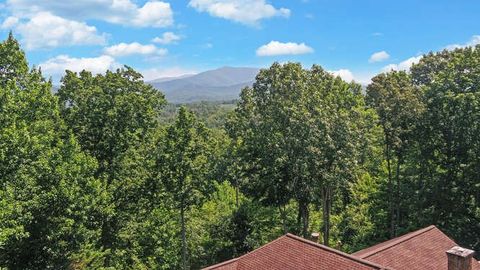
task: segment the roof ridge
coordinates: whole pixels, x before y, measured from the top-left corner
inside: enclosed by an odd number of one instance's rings
[[[409,240],[417,236],[427,232],[433,229],[438,229],[435,225],[431,225],[429,226],[403,235],[392,239],[393,241],[390,243],[376,249],[370,251],[362,255],[356,255],[359,257],[363,259],[367,258],[381,251],[383,251],[399,244]]]
[[[313,246],[319,248],[323,249],[327,251],[332,252],[336,254],[355,261],[363,264],[375,267],[381,270],[390,269],[380,265],[363,259],[335,249],[326,246],[309,240],[292,234],[288,232],[285,236],[293,239]]]
[[[250,254],[253,253],[257,252],[257,251],[262,249],[270,245],[271,244],[276,242],[286,237],[288,235],[283,235],[279,237],[270,242],[267,243],[261,246],[260,247],[253,250],[252,251],[245,254],[237,258],[241,258]]]
[[[238,260],[238,258],[234,258],[229,260],[213,265],[209,266],[205,268],[202,268],[202,270],[209,270],[217,268],[221,266],[223,266],[229,264]]]
[[[261,246],[257,248],[238,257],[215,265],[211,266],[208,268],[202,270],[215,269],[210,267],[216,267],[221,266],[227,263],[227,262],[231,262],[230,263],[240,259],[258,251],[282,239],[287,237],[287,236],[292,234],[288,233],[286,234],[281,236],[269,242],[268,242]]]

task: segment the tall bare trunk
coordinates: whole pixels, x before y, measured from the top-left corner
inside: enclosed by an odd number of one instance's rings
[[[288,233],[288,231],[286,223],[286,212],[285,205],[280,206],[280,205],[278,206],[280,215],[281,216],[282,224],[283,233],[286,234]]]
[[[400,174],[401,164],[403,163],[403,159],[401,155],[399,154],[397,159],[396,176],[396,223],[397,227],[395,233],[396,235],[398,232],[398,227],[401,223],[400,216],[401,196],[401,185]]]
[[[331,188],[329,187],[326,187],[322,188],[322,195],[323,223],[323,241],[324,245],[329,246],[330,228],[330,224],[331,204]]]
[[[238,179],[235,179],[235,189],[236,205],[237,210],[239,207],[239,192]]]
[[[309,212],[308,205],[307,203],[303,203],[302,212],[303,227],[302,229],[304,239],[309,237],[308,233],[309,221]]]
[[[388,175],[388,183],[389,201],[390,223],[390,238],[394,238],[395,236],[395,215],[394,198],[393,179],[392,179],[391,158],[390,142],[389,138],[387,134],[385,134],[386,154],[387,167]]]
[[[298,203],[298,210],[297,223],[299,227],[301,227],[303,237],[306,238],[308,237],[309,215],[308,205],[309,204],[304,201],[300,200]]]
[[[182,260],[183,270],[188,270],[189,268],[187,262],[187,250],[186,233],[185,218],[184,207],[182,203],[181,210],[181,228],[182,248]]]

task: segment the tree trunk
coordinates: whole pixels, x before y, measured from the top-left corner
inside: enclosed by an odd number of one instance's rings
[[[324,245],[329,246],[330,228],[330,223],[331,203],[331,188],[329,187],[322,188],[322,189],[323,219],[323,241]]]
[[[385,134],[386,154],[387,167],[388,175],[388,183],[389,201],[390,223],[390,238],[394,238],[395,236],[395,219],[394,198],[393,181],[392,177],[391,160],[390,145],[389,138],[387,134]]]
[[[401,164],[403,161],[401,155],[398,155],[397,161],[396,174],[396,201],[395,199],[396,205],[396,223],[397,227],[394,233],[395,233],[395,236],[398,232],[398,227],[401,223],[400,222],[400,212],[401,198],[400,194],[401,190],[400,185],[400,172]]]
[[[288,233],[286,222],[286,212],[285,205],[281,206],[280,205],[278,206],[280,215],[281,216],[282,224],[283,233],[286,234]]]
[[[309,212],[308,205],[307,203],[303,203],[302,210],[302,218],[303,224],[302,231],[304,239],[309,237],[308,233],[309,221]]]
[[[238,181],[239,180],[235,179],[235,189],[236,203],[236,207],[238,210],[239,206],[239,192]]]
[[[185,216],[184,210],[185,210],[183,205],[182,203],[181,210],[181,228],[182,248],[182,262],[183,270],[188,270],[187,259],[187,248],[186,235]]]
[[[308,203],[307,203],[303,201],[299,201],[298,204],[298,210],[297,223],[300,228],[301,226],[302,235],[304,238],[308,238],[309,215],[308,208]]]

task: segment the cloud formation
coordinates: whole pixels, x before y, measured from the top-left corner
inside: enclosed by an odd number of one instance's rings
[[[381,62],[386,60],[390,58],[390,55],[385,51],[382,51],[374,53],[370,56],[369,61],[370,63]]]
[[[106,40],[104,34],[99,34],[94,26],[90,26],[85,23],[66,19],[56,16],[48,12],[38,12],[26,22],[16,17],[9,17],[3,22],[2,27],[4,29],[13,29],[22,36],[22,43],[26,49],[51,48],[59,46],[86,45],[100,45],[104,44]]]
[[[474,35],[467,43],[463,44],[451,44],[445,47],[445,49],[449,50],[453,50],[459,48],[463,48],[472,46],[476,46],[476,45],[480,44],[480,35]]]
[[[116,45],[111,46],[104,49],[104,53],[111,56],[118,57],[126,56],[131,55],[137,54],[142,55],[149,55],[164,56],[169,52],[163,48],[158,48],[154,45],[150,44],[146,45],[141,44],[137,42],[132,43],[120,43]]]
[[[174,25],[173,12],[169,3],[161,1],[153,0],[147,1],[143,6],[139,6],[130,0],[112,0],[114,1],[100,0],[72,1],[44,0],[7,0],[6,6],[13,16],[21,18],[29,18],[35,16],[40,12],[49,12],[57,16],[68,19],[79,21],[92,19],[104,21],[111,23],[129,26],[144,27],[164,27]]]
[[[180,40],[181,40],[181,36],[174,34],[176,33],[170,32],[164,32],[161,37],[156,37],[151,41],[153,42],[165,45],[174,43]]]
[[[392,70],[401,71],[408,71],[412,65],[418,63],[423,56],[415,56],[417,57],[412,57],[397,64],[390,64],[386,66],[382,69],[382,72],[387,72]]]
[[[83,70],[87,70],[95,74],[103,73],[107,70],[111,70],[120,67],[120,63],[119,65],[112,56],[104,55],[98,57],[88,58],[77,58],[71,57],[67,55],[60,55],[44,62],[39,64],[41,68],[43,73],[51,75],[56,80],[64,74],[65,70],[71,70],[69,71],[79,72]]]
[[[284,43],[277,41],[271,41],[271,42],[258,48],[256,51],[257,56],[265,56],[288,55],[296,55],[312,53],[314,52],[313,48],[308,46],[304,43],[296,43],[290,42]]]
[[[276,17],[289,17],[291,12],[288,8],[277,8],[263,0],[191,0],[188,5],[200,12],[207,12],[212,16],[234,21],[240,23],[248,25],[257,25],[261,20]]]
[[[1,25],[0,27],[3,29],[11,29],[15,27],[18,23],[19,22],[19,18],[11,16],[9,17],[7,17]]]
[[[328,71],[331,73],[335,76],[339,76],[340,77],[344,80],[348,82],[350,82],[354,80],[355,79],[353,74],[350,70],[346,69],[340,69],[338,70],[332,71]]]

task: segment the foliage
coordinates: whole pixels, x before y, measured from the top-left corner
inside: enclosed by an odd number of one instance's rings
[[[332,200],[335,192],[354,177],[361,147],[360,135],[368,115],[364,107],[359,85],[347,83],[331,75],[318,66],[314,66],[309,70],[305,70],[298,64],[274,64],[268,69],[260,72],[252,89],[247,88],[243,90],[236,113],[228,124],[227,128],[231,137],[241,144],[238,152],[243,171],[250,178],[242,187],[245,192],[267,205],[282,208],[293,198],[298,204],[298,221],[302,220],[301,232],[306,237],[309,225],[309,204],[315,201],[320,201],[323,209],[325,244],[329,243],[329,226]]]
[[[153,209],[157,210],[158,204],[151,205],[152,194],[149,190],[150,180],[153,176],[154,158],[149,150],[154,147],[154,140],[157,135],[158,119],[161,109],[165,102],[163,95],[142,81],[141,75],[128,67],[113,72],[107,71],[105,75],[93,75],[87,71],[76,73],[68,71],[62,81],[62,85],[57,94],[59,99],[60,109],[60,114],[67,126],[77,138],[83,150],[97,159],[99,165],[95,173],[95,177],[102,181],[108,195],[107,204],[97,222],[101,225],[102,233],[98,240],[98,244],[105,253],[104,266],[114,266],[119,267],[119,261],[129,265],[135,260],[134,247],[143,239],[132,239],[128,234],[138,225],[138,220],[155,218],[148,215]]]
[[[8,38],[0,44],[0,87],[5,87],[8,81],[14,80],[19,84],[27,74],[29,70],[27,60],[24,52],[20,48],[18,41],[14,38],[12,32],[10,32]]]
[[[210,165],[209,160],[212,154],[212,143],[210,140],[213,138],[203,124],[197,121],[192,113],[187,111],[186,107],[181,107],[176,122],[167,128],[165,136],[162,137],[157,144],[156,170],[158,171],[158,180],[172,197],[175,207],[179,211],[181,228],[182,246],[182,261],[183,269],[188,269],[187,255],[186,222],[185,212],[189,210],[191,206],[200,205],[212,190],[212,183],[209,173]]]
[[[480,183],[478,179],[480,164],[478,158],[480,151],[480,91],[480,46],[436,53],[431,53],[423,57],[421,61],[412,68],[412,76],[416,84],[421,87],[425,93],[424,101],[426,108],[421,120],[421,125],[418,129],[417,138],[419,142],[417,177],[415,183],[419,191],[416,203],[418,209],[422,214],[417,216],[419,224],[437,224],[455,239],[465,246],[478,250],[480,246]]]
[[[205,101],[203,102],[189,103],[181,105],[177,104],[167,104],[161,114],[160,118],[160,122],[164,124],[170,124],[174,122],[176,117],[178,116],[178,112],[181,107],[184,106],[190,111],[194,113],[198,119],[204,123],[209,128],[221,129],[224,126],[228,113],[234,110],[235,104],[233,101],[228,103],[226,102],[209,102]]]
[[[367,88],[367,101],[370,106],[375,109],[379,117],[379,122],[383,130],[384,135],[384,155],[387,165],[388,191],[388,198],[390,217],[390,238],[397,236],[399,227],[404,223],[402,219],[404,214],[401,208],[402,200],[405,196],[403,186],[404,176],[401,175],[404,166],[408,161],[409,151],[415,147],[414,138],[414,131],[424,110],[424,105],[422,101],[422,93],[420,89],[414,86],[409,74],[404,71],[393,71],[378,75],[372,79],[372,83]]]
[[[480,235],[479,170],[480,136],[480,46],[427,54],[408,71],[392,71],[375,76],[364,94],[359,84],[346,82],[317,66],[306,69],[295,63],[275,64],[260,72],[253,87],[244,89],[237,104],[197,103],[183,106],[167,105],[162,94],[143,82],[141,74],[128,67],[96,75],[86,71],[78,73],[67,71],[57,94],[52,94],[52,83],[45,80],[39,70],[29,67],[24,53],[11,33],[0,45],[0,269],[197,269],[244,254],[288,232],[308,237],[310,232],[321,232],[324,243],[347,252],[353,252],[400,234],[432,224],[436,225],[463,246],[479,251]]]
[[[66,268],[75,263],[75,259],[84,246],[92,244],[99,235],[98,226],[91,217],[102,211],[105,194],[101,183],[94,178],[92,172],[96,169],[97,163],[93,158],[82,152],[76,140],[66,129],[60,116],[56,98],[51,94],[51,84],[43,79],[40,72],[34,69],[29,71],[24,55],[18,47],[18,43],[10,38],[0,46],[0,54],[7,53],[12,57],[2,58],[0,77],[4,79],[4,84],[0,86],[0,200],[2,207],[0,213],[0,266],[12,269],[51,269]]]

